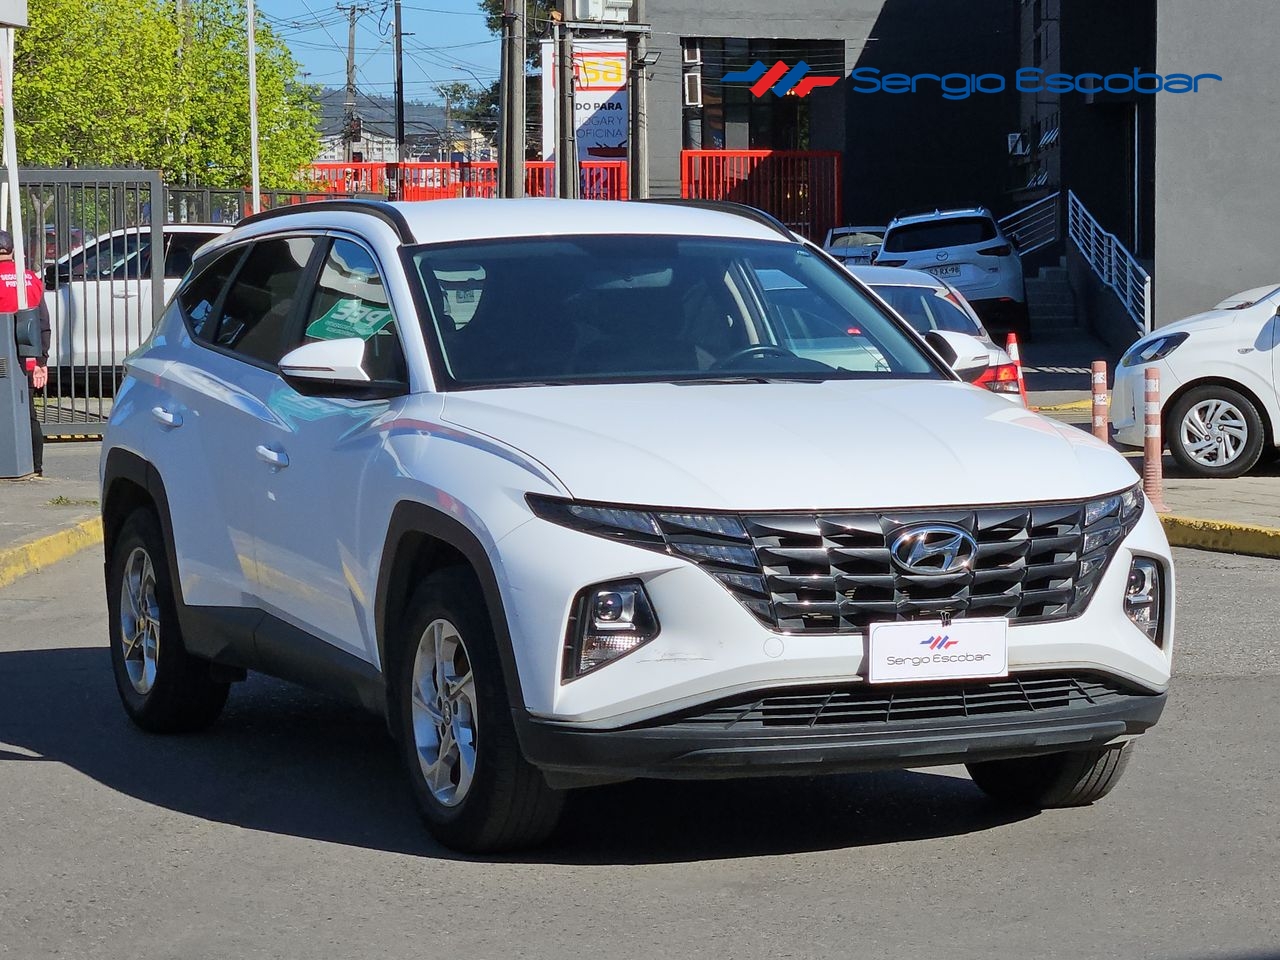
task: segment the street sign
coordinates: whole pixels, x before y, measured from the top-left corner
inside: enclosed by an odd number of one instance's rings
[[[627,41],[618,39],[595,39],[583,37],[574,39],[574,96],[575,133],[579,161],[628,160],[629,117],[627,83]],[[555,151],[555,44],[545,40],[542,45],[542,89],[543,159],[553,159]]]

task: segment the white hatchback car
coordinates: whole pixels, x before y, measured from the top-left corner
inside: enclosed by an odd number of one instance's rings
[[[1156,723],[1167,697],[1173,641],[1173,571],[1167,541],[1128,464],[1104,443],[967,385],[943,358],[987,354],[970,337],[939,330],[922,338],[831,260],[764,215],[660,203],[476,199],[394,204],[337,200],[254,215],[204,249],[147,343],[131,357],[103,444],[102,493],[111,660],[125,711],[148,731],[194,730],[215,721],[233,681],[257,670],[343,695],[386,716],[423,818],[440,841],[468,851],[512,847],[548,836],[568,788],[638,778],[719,778],[965,763],[979,788],[1003,802],[1036,806],[1087,805],[1117,783],[1135,737]]]
[[[887,228],[883,226],[845,226],[829,229],[822,248],[836,259],[847,265],[869,265],[880,248]]]
[[[1022,394],[1019,384],[1017,367],[1008,353],[996,344],[964,297],[947,283],[925,272],[900,268],[865,266],[847,266],[850,272],[869,287],[920,333],[925,334],[932,330],[949,330],[974,337],[987,346],[989,353],[989,368],[971,382],[983,386],[1011,400],[1021,402]]]
[[[962,292],[988,328],[1003,334],[1012,331],[1025,338],[1029,331],[1029,316],[1022,264],[1014,242],[1006,236],[990,211],[982,206],[917,214],[895,218],[889,225],[881,248],[874,261],[879,266],[919,269],[944,280]]]
[[[1280,442],[1280,402],[1276,388],[1280,377],[1280,362],[1276,356],[1280,340],[1280,286],[1270,290],[1254,289],[1223,301],[1230,304],[1161,327],[1139,340],[1125,353],[1116,372],[1111,409],[1118,442],[1139,447],[1143,442],[1144,371],[1150,366],[1159,369],[1163,434],[1171,454],[1186,470],[1203,477],[1234,477],[1245,473]]]
[[[152,273],[153,263],[160,263],[160,300],[166,303],[189,268],[197,250],[207,242],[231,229],[229,224],[164,223],[161,227],[163,257],[153,256],[151,225],[124,228],[97,236],[45,267],[46,303],[51,317],[50,367],[82,371],[120,368],[126,356],[150,335],[156,294]]]

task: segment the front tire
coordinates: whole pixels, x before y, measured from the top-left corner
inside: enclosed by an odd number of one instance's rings
[[[1174,404],[1167,421],[1169,450],[1179,465],[1198,476],[1214,478],[1238,477],[1253,468],[1261,457],[1265,440],[1265,430],[1261,416],[1254,402],[1238,391],[1222,385],[1205,385],[1188,391]]]
[[[478,586],[469,571],[454,569],[436,573],[424,581],[413,597],[394,659],[393,696],[399,744],[415,798],[428,829],[444,845],[463,852],[486,852],[532,846],[545,840],[557,824],[565,794],[549,788],[541,772],[523,758],[516,735],[492,626]]]
[[[993,799],[1010,805],[1045,809],[1084,806],[1101,799],[1116,786],[1128,765],[1132,743],[1092,750],[1059,753],[1036,757],[969,763],[966,767],[975,784]]]
[[[178,620],[165,549],[158,521],[152,509],[138,508],[126,518],[113,545],[107,579],[111,659],[118,692],[127,714],[140,728],[157,733],[189,732],[205,728],[218,717],[228,696],[229,684],[210,679],[208,662],[193,657],[187,652]]]

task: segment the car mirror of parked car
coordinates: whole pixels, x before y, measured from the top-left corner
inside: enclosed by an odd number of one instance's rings
[[[947,330],[931,330],[925,336],[926,341],[959,377],[971,383],[986,370],[990,363],[990,347],[979,340],[969,335]]]
[[[279,362],[279,370],[284,379],[299,392],[309,395],[337,395],[368,399],[385,398],[406,392],[407,384],[397,381],[373,380],[364,367],[365,341],[357,336],[304,344],[287,353]]]

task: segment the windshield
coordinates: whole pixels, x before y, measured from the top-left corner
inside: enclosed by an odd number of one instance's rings
[[[957,332],[977,337],[985,337],[985,333],[979,324],[960,307],[949,299],[944,291],[929,287],[876,284],[873,288],[887,303],[919,332],[926,333],[931,330],[943,330]]]
[[[443,369],[442,384],[456,388],[545,383],[637,382],[681,380],[840,379],[863,378],[946,379],[946,375],[912,337],[840,270],[800,245],[780,242],[665,236],[588,236],[514,239],[418,247],[409,253],[430,310],[422,325]]]

